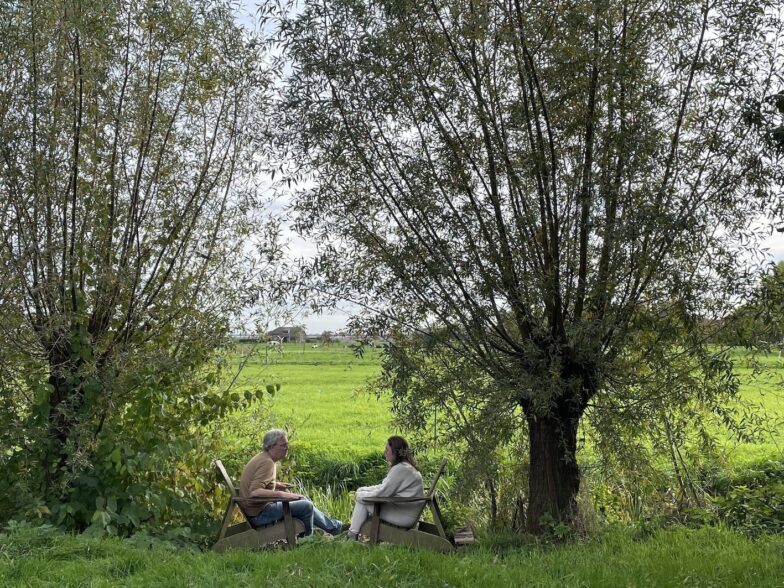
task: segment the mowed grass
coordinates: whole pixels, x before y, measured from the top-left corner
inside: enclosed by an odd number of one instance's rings
[[[352,348],[341,343],[314,348],[309,344],[285,344],[279,350],[263,345],[240,347],[241,353],[249,356],[237,382],[239,391],[269,384],[281,384],[278,392],[267,400],[271,422],[292,432],[293,446],[305,446],[324,454],[365,454],[381,450],[388,435],[399,432],[394,423],[388,398],[379,398],[364,391],[368,379],[380,372],[381,349],[366,348],[363,357],[356,356]],[[741,396],[755,405],[768,419],[769,432],[752,443],[736,441],[725,435],[721,440],[729,465],[739,467],[764,459],[781,459],[784,454],[784,358],[775,353],[753,357],[739,350],[733,356],[741,383]],[[754,366],[764,366],[765,370],[759,373]]]
[[[767,536],[753,540],[733,532],[717,528],[659,530],[641,541],[628,530],[614,528],[587,542],[556,546],[538,545],[492,546],[446,555],[389,546],[371,547],[363,544],[314,538],[293,551],[231,552],[222,555],[178,550],[159,544],[130,543],[111,538],[97,539],[24,529],[0,536],[0,583],[4,586],[43,587],[50,586],[128,586],[207,587],[244,586],[329,587],[333,586],[386,587],[508,587],[519,586],[544,587],[676,587],[771,587],[784,585],[784,536]]]
[[[386,438],[395,432],[388,399],[377,397],[364,391],[367,381],[378,374],[380,369],[380,350],[368,346],[361,357],[356,355],[351,347],[339,343],[313,348],[311,344],[299,344],[291,343],[275,348],[264,345],[240,347],[240,352],[246,356],[246,362],[237,382],[237,389],[241,391],[268,384],[281,386],[274,396],[267,398],[270,422],[291,432],[293,445],[306,445],[317,449],[323,453],[364,453],[375,451],[381,455]]]

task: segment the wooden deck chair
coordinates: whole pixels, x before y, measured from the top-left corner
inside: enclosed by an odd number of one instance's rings
[[[252,549],[280,541],[285,541],[285,547],[291,548],[296,546],[296,536],[300,533],[304,533],[304,525],[301,520],[292,518],[289,502],[294,499],[275,499],[283,504],[283,519],[269,524],[258,527],[253,526],[243,506],[259,502],[259,498],[244,498],[239,496],[239,491],[234,485],[221,460],[215,460],[214,463],[230,492],[230,496],[217,542],[212,547],[213,551],[222,552],[228,549]],[[240,524],[231,525],[235,509],[241,514],[243,520]]]
[[[377,544],[381,541],[429,549],[440,552],[448,552],[453,550],[454,546],[448,538],[445,531],[443,521],[436,497],[436,486],[446,466],[446,460],[443,460],[424,499],[420,498],[386,497],[381,496],[365,498],[364,502],[374,504],[373,515],[365,522],[360,530],[361,534],[369,538],[371,544]],[[381,520],[381,511],[383,504],[421,502],[421,507],[417,517],[417,521],[412,528],[401,527]],[[430,508],[433,519],[433,524],[419,520],[426,506]]]

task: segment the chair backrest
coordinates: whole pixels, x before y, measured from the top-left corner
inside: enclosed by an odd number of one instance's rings
[[[225,483],[231,492],[232,496],[237,497],[239,494],[239,490],[233,485],[232,481],[220,459],[216,459],[214,462],[216,467],[222,476]]]
[[[433,496],[438,482],[445,469],[447,463],[447,459],[443,459],[440,464],[440,466],[429,488],[426,498],[429,500],[431,500]]]
[[[436,487],[437,484],[446,467],[447,460],[443,459],[440,464],[439,468],[431,484],[425,497],[422,501],[419,511],[416,517],[416,520],[419,520],[426,506],[432,502]]]

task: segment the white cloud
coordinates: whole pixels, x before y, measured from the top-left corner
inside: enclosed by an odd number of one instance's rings
[[[763,248],[767,249],[771,260],[775,262],[784,261],[784,232],[778,232],[774,231],[772,235],[763,243]]]

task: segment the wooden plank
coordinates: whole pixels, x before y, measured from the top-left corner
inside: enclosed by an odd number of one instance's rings
[[[467,526],[455,528],[454,537],[455,545],[460,546],[472,545],[476,543],[474,533],[472,528]]]
[[[384,504],[391,503],[403,503],[426,502],[428,498],[422,497],[408,497],[386,496],[373,496],[371,497],[363,497],[361,501],[368,503],[380,503]]]
[[[285,526],[281,520],[275,524],[257,529],[250,529],[226,537],[217,542],[212,549],[216,552],[221,553],[229,549],[258,549],[266,545],[279,542],[282,543],[287,543],[287,539]],[[304,525],[300,520],[294,520],[294,532],[304,532]]]
[[[252,529],[252,528],[247,522],[243,522],[232,526],[227,529],[225,536],[229,536]]]
[[[441,553],[447,553],[453,551],[454,547],[448,540],[441,537],[439,535],[414,529],[406,529],[381,522],[379,526],[378,535],[378,540],[385,542],[413,547],[426,549]],[[360,532],[366,536],[372,535],[372,521],[366,521]]]
[[[433,516],[434,522],[438,530],[439,535],[443,538],[447,538],[440,509],[437,502],[435,495],[433,495],[430,502],[430,506],[431,512]]]
[[[234,486],[231,479],[226,470],[221,460],[217,458],[214,463],[219,472],[222,476],[226,485],[229,489],[232,496],[238,496],[238,490]]]
[[[218,540],[223,539],[228,531],[232,516],[235,506],[234,502],[230,498],[223,518],[221,528],[219,534]]]

